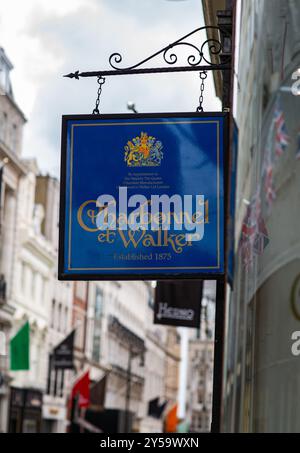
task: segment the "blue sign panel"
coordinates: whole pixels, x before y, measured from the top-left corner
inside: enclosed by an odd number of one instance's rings
[[[182,114],[96,115],[63,116],[60,229],[59,279],[137,279],[188,277],[201,278],[218,276],[224,274],[224,156],[227,114]]]

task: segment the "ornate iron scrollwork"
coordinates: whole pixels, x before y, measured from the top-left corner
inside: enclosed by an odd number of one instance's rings
[[[79,77],[94,77],[115,75],[128,74],[142,74],[149,73],[172,72],[188,71],[199,70],[225,70],[231,68],[231,56],[224,51],[224,43],[226,39],[231,39],[230,33],[224,28],[217,26],[206,26],[198,28],[139,62],[131,66],[123,67],[118,66],[122,63],[124,57],[119,53],[113,53],[109,58],[109,64],[112,70],[97,71],[89,72],[76,72],[65,75],[65,77],[79,79]],[[208,29],[215,30],[219,37],[207,39],[198,46],[195,43],[187,41],[190,37],[203,31],[207,31]],[[176,48],[184,46],[193,50],[187,57],[187,66],[175,66],[178,60],[176,52]],[[152,68],[142,67],[146,63],[154,59],[162,54],[164,62],[169,66]],[[215,63],[208,57],[213,56],[220,57],[219,62]]]

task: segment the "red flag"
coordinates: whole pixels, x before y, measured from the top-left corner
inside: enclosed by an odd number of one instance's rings
[[[78,397],[78,407],[81,408],[85,408],[89,406],[90,402],[90,382],[89,371],[87,371],[75,384],[73,387],[71,394],[71,402],[77,395]]]

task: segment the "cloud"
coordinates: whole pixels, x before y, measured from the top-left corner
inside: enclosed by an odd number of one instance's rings
[[[191,0],[184,2],[170,2],[163,0],[78,0],[54,0],[51,5],[33,0],[18,3],[20,9],[15,27],[15,35],[8,26],[0,35],[4,46],[9,42],[7,50],[16,67],[13,80],[17,102],[23,107],[29,120],[26,129],[24,144],[24,155],[37,157],[39,165],[43,171],[58,174],[59,165],[60,131],[61,115],[69,113],[91,113],[95,102],[97,86],[96,79],[71,80],[63,78],[63,74],[79,69],[84,70],[107,69],[110,54],[117,51],[123,55],[122,65],[130,66],[201,25],[202,18],[201,1]],[[140,112],[195,111],[198,102],[200,82],[197,73],[181,73],[172,75],[123,76],[106,78],[100,106],[101,113],[125,112],[127,100],[133,100]],[[211,76],[208,81],[205,96],[205,110],[214,110],[220,107],[214,96],[213,86]],[[4,10],[8,15],[8,20],[12,20],[12,12],[16,4],[16,0],[6,0],[0,9],[0,15]],[[161,66],[164,60],[158,59],[147,64]],[[184,58],[189,55],[183,51]]]

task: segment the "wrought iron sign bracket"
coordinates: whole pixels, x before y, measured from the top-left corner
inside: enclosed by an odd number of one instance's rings
[[[231,34],[226,27],[218,26],[205,26],[196,29],[174,42],[134,65],[127,67],[119,67],[118,65],[122,63],[123,58],[120,53],[113,53],[109,58],[109,65],[113,69],[84,72],[77,71],[64,75],[65,77],[78,80],[82,77],[105,77],[119,75],[148,74],[163,73],[198,71],[218,71],[216,70],[226,71],[231,70],[231,52],[228,52],[228,48],[231,47]],[[178,58],[174,49],[184,46],[192,51],[187,58],[188,65],[184,66],[171,66],[177,64]],[[217,37],[207,38],[199,46],[189,41],[189,38],[197,34],[208,30],[212,31]],[[170,66],[158,67],[141,67],[151,60],[162,55],[165,63]],[[213,59],[220,61],[215,63]]]

